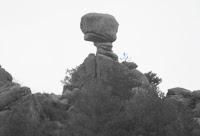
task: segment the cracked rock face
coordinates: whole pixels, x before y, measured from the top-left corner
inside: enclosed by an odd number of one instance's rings
[[[81,18],[81,29],[84,34],[84,38],[86,41],[99,42],[114,42],[116,39],[116,34],[118,30],[118,25],[119,25],[115,18],[112,15],[99,13],[89,13],[85,15]]]

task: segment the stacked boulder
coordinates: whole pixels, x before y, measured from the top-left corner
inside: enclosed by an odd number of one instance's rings
[[[115,18],[112,15],[99,13],[88,13],[81,18],[81,29],[84,34],[84,38],[86,41],[90,41],[94,42],[94,46],[98,47],[97,48],[97,54],[106,56],[116,61],[118,61],[118,57],[112,50],[112,41],[113,43],[116,39],[116,34],[118,30],[118,25],[119,25]]]

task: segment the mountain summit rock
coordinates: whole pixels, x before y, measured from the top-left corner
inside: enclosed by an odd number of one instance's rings
[[[89,13],[85,15],[81,18],[81,24],[80,26],[82,31],[85,35],[84,34],[84,38],[86,41],[101,42],[114,42],[116,39],[116,34],[118,30],[118,23],[114,17],[114,16],[108,14],[96,13]]]
[[[113,60],[118,61],[118,57],[112,50],[112,42],[114,42],[115,41],[117,37],[116,36],[118,29],[119,24],[118,23],[114,17],[114,16],[108,14],[96,13],[89,13],[85,15],[81,18],[80,28],[84,34],[84,38],[87,42],[88,41],[94,42],[94,46],[98,47],[97,48],[97,50],[96,54],[98,54],[106,56],[112,59]]]

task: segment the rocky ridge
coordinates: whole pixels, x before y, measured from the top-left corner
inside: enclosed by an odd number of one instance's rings
[[[16,83],[14,83],[11,74],[1,67],[0,68],[0,136],[63,136],[62,133],[65,127],[67,126],[69,118],[68,114],[73,110],[73,106],[75,102],[80,96],[83,93],[92,88],[97,88],[102,86],[108,90],[113,90],[113,94],[120,97],[122,99],[126,99],[132,95],[136,95],[140,92],[146,92],[151,85],[145,75],[137,69],[137,65],[134,63],[125,61],[120,63],[116,54],[112,52],[113,43],[116,39],[116,35],[118,30],[118,23],[112,15],[97,13],[91,13],[84,15],[81,19],[81,29],[84,35],[84,40],[93,42],[97,49],[96,54],[89,54],[88,56],[72,75],[70,83],[65,84],[63,88],[63,95],[45,94],[37,93],[32,95],[30,88],[22,86]],[[168,90],[167,96],[165,98],[166,100],[175,101],[190,109],[195,115],[195,120],[200,123],[200,91],[193,91],[181,88],[173,88]]]
[[[170,99],[178,102],[184,105],[192,110],[195,114],[199,114],[200,112],[200,90],[196,90],[192,91],[179,87],[175,87],[175,88],[168,89],[168,92],[166,96],[166,99]]]

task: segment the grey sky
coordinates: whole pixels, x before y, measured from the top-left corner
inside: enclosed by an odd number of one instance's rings
[[[114,52],[120,56],[125,51],[131,59],[139,65],[138,69],[143,72],[147,72],[151,70],[159,75],[163,80],[161,85],[161,89],[166,92],[167,88],[179,86],[194,90],[200,89],[200,64],[199,60],[200,56],[200,4],[199,0],[103,0],[99,1],[89,0],[74,0],[72,1],[62,0],[2,0],[0,2],[0,64],[12,74],[15,79],[24,85],[31,87],[33,92],[52,92],[58,94],[62,92],[62,86],[60,82],[64,77],[66,68],[74,67],[82,63],[85,57],[90,53],[96,51],[92,43],[84,41],[79,25],[81,16],[89,12],[99,12],[113,14],[119,22],[118,40],[114,43]]]

